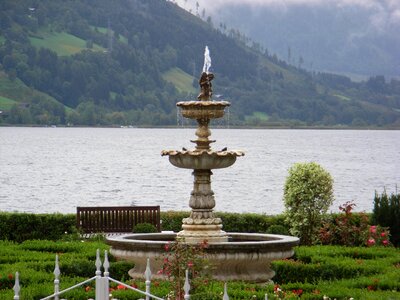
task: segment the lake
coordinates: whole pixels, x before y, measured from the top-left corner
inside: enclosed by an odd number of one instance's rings
[[[190,140],[195,139],[194,128],[158,129],[126,128],[28,128],[0,127],[0,211],[13,211],[43,213],[57,212],[74,213],[77,206],[160,205],[162,210],[187,210],[193,179],[190,170],[178,169],[170,164],[167,157],[161,157],[160,150],[188,148],[194,147]],[[314,161],[323,166],[334,177],[335,201],[331,211],[338,211],[338,206],[347,201],[355,201],[357,211],[372,211],[375,190],[380,194],[386,189],[388,193],[394,192],[400,182],[400,131],[372,130],[316,130],[240,129],[212,129],[212,139],[217,139],[212,149],[245,150],[245,157],[239,157],[232,168],[213,170],[212,185],[216,200],[216,210],[232,212],[251,212],[274,214],[283,212],[283,187],[289,169],[294,163]]]

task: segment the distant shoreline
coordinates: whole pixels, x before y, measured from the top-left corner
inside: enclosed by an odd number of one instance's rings
[[[283,129],[290,130],[288,129],[299,130],[400,130],[400,126],[362,126],[358,127],[350,126],[339,125],[333,126],[298,126],[282,125],[260,126],[239,126],[235,125],[225,126],[220,126],[211,124],[211,130],[216,129],[246,129],[259,130],[268,129],[272,130],[277,129]],[[196,126],[192,125],[179,126],[175,125],[163,125],[157,126],[153,125],[149,126],[145,125],[125,126],[123,125],[105,126],[101,125],[97,126],[77,125],[78,126],[55,125],[41,125],[11,124],[0,124],[0,126],[5,128],[9,127],[28,128],[109,128],[132,129],[140,129],[144,128],[153,129],[157,129],[165,128],[170,129],[193,128],[197,128]]]

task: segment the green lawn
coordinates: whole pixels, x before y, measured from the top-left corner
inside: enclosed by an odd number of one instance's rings
[[[179,92],[191,94],[195,94],[199,91],[192,85],[194,77],[185,72],[179,68],[173,68],[166,72],[162,75],[164,80],[171,83],[176,87]]]
[[[37,37],[30,37],[31,44],[38,48],[47,48],[55,52],[61,56],[66,56],[74,54],[86,49],[86,41],[68,33],[64,32],[50,32],[46,30],[40,30]],[[92,50],[97,51],[103,51],[107,50],[94,43]]]

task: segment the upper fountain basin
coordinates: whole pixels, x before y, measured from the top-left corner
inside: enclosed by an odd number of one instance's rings
[[[234,164],[237,156],[244,156],[244,152],[238,150],[234,151],[230,151],[198,150],[179,151],[175,150],[163,150],[161,154],[164,156],[167,155],[169,156],[169,160],[171,164],[179,168],[193,169],[200,170],[208,170],[215,169],[226,168]]]
[[[224,116],[224,108],[230,106],[230,103],[226,101],[182,101],[175,104],[181,108],[181,112],[183,117],[191,119],[213,119],[220,118]]]

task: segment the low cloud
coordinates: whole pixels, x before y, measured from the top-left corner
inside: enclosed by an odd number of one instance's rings
[[[200,0],[194,1],[186,0],[177,0],[180,4],[193,2],[194,3],[198,2],[201,7],[212,8],[220,8],[229,5],[244,5],[244,4],[252,6],[282,6],[303,5],[311,6],[316,5],[334,5],[339,7],[344,6],[358,6],[366,8],[374,8],[385,7],[393,10],[400,9],[400,1],[396,0]]]
[[[306,6],[311,7],[315,6],[336,8],[341,9],[348,7],[357,7],[369,11],[370,18],[369,19],[371,26],[379,30],[386,30],[390,26],[400,26],[400,0],[173,0],[176,2],[183,8],[190,9],[194,12],[196,11],[196,3],[198,3],[200,12],[204,9],[206,10],[208,14],[214,14],[228,6],[237,5],[247,5],[255,9],[262,7],[269,7],[277,9],[283,12],[295,6]]]

